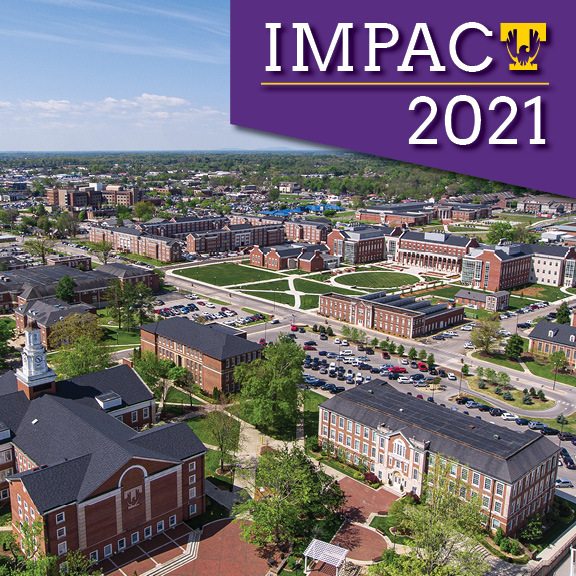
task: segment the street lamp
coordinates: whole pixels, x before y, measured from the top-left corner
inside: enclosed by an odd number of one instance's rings
[[[463,376],[462,371],[462,366],[460,371],[459,388],[459,396],[461,395],[462,377]],[[460,361],[463,366],[464,361],[462,357]]]

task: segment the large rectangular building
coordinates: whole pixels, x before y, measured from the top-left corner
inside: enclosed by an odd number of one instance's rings
[[[399,494],[410,492],[422,495],[424,477],[438,458],[446,461],[450,474],[462,482],[462,498],[479,497],[487,526],[493,530],[501,527],[508,535],[516,536],[531,517],[549,511],[554,499],[559,448],[548,438],[535,431],[517,432],[402,393],[383,381],[376,380],[347,390],[320,405],[318,438],[320,443],[357,466],[361,462],[392,490]]]
[[[246,339],[246,333],[217,324],[202,325],[181,316],[141,326],[141,351],[153,351],[159,358],[172,360],[177,366],[186,367],[194,376],[195,383],[202,387],[205,392],[212,394],[215,388],[227,394],[238,391],[240,386],[234,381],[234,370],[236,366],[259,359],[262,355],[262,346]]]
[[[415,297],[403,298],[398,295],[387,296],[385,291],[361,296],[348,296],[332,293],[319,296],[319,303],[318,314],[329,318],[333,318],[354,325],[387,333],[406,338],[415,338],[427,335],[436,331],[445,329],[462,322],[464,318],[464,309],[445,304],[432,305],[428,300],[417,301]]]
[[[351,228],[344,230],[334,230],[328,234],[327,243],[331,255],[339,257],[342,262],[349,264],[362,264],[386,260],[388,256],[388,244],[391,239],[396,240],[402,233],[402,228],[371,227],[360,226],[359,227]]]

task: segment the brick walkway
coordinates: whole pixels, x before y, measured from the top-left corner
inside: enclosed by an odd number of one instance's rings
[[[346,513],[347,519],[363,524],[371,513],[384,514],[388,512],[391,504],[400,497],[383,489],[375,490],[364,484],[349,477],[346,477],[340,480],[340,485],[347,496],[346,506],[347,510]]]
[[[332,544],[339,545],[349,550],[346,560],[355,561],[379,561],[383,552],[387,547],[384,538],[376,532],[367,528],[346,522],[337,533],[333,539]]]

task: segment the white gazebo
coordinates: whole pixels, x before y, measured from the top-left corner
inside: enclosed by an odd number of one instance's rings
[[[336,568],[336,576],[340,576],[341,572],[341,568],[345,566],[346,558],[349,550],[335,545],[318,540],[313,539],[307,548],[304,553],[305,565],[304,570],[305,574],[309,574],[308,565],[308,559],[328,564]]]

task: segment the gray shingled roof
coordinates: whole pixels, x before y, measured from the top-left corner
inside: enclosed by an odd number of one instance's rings
[[[261,350],[262,346],[249,340],[220,331],[216,325],[203,325],[181,317],[175,317],[141,326],[141,330],[160,335],[198,350],[209,356],[220,360]]]
[[[449,234],[440,233],[436,234],[432,233],[426,233],[407,231],[402,236],[402,240],[409,240],[418,242],[422,242],[443,244],[460,247],[466,247],[472,239],[466,237]]]
[[[433,452],[452,458],[476,470],[508,483],[513,483],[522,477],[535,466],[559,450],[549,438],[530,430],[519,432],[462,414],[402,393],[380,379],[354,387],[322,403],[321,407],[374,429],[381,425],[394,431],[400,431],[406,438],[429,443],[429,449]]]
[[[68,316],[75,314],[85,314],[93,310],[92,306],[85,304],[68,304],[56,298],[49,298],[41,301],[32,301],[20,306],[17,310],[27,317],[36,321],[39,326],[51,327],[60,320]]]
[[[529,336],[529,338],[572,347],[576,349],[576,328],[571,326],[570,324],[560,324],[543,320],[534,327]],[[575,341],[571,342],[570,337],[574,337]]]

